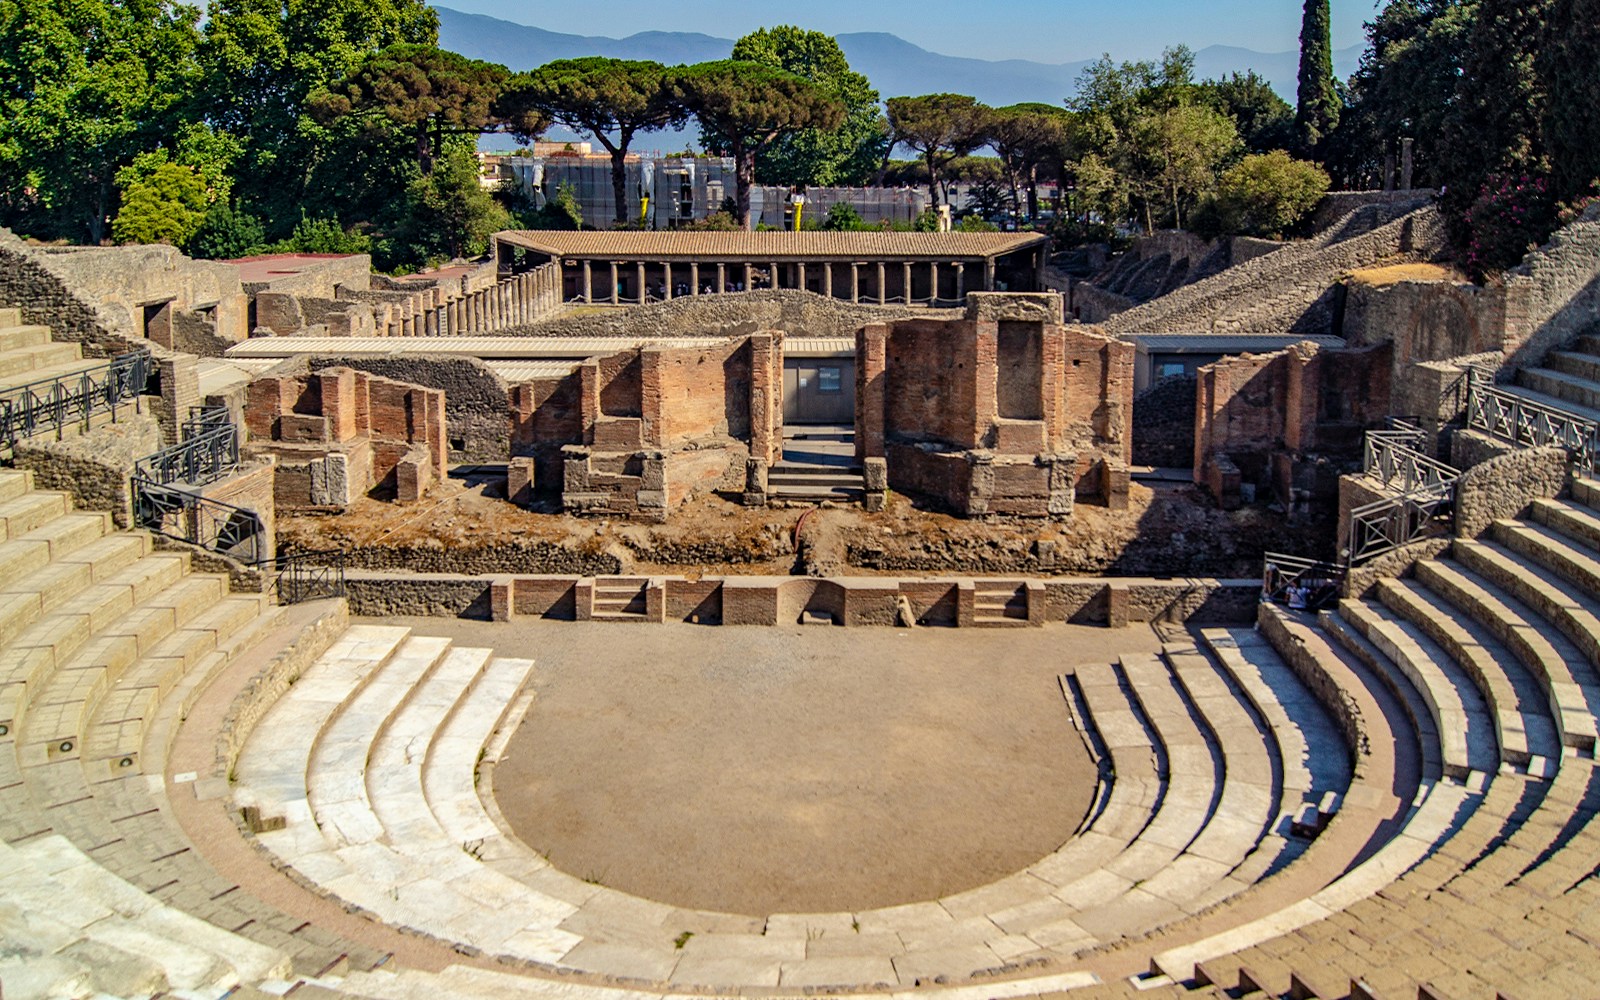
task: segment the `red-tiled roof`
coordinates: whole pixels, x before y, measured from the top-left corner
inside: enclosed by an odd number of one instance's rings
[[[950,260],[960,258],[997,257],[1044,243],[1045,236],[1030,233],[781,232],[601,231],[573,232],[551,231],[508,231],[497,234],[498,241],[558,257],[628,260],[748,260],[755,262],[803,260]]]

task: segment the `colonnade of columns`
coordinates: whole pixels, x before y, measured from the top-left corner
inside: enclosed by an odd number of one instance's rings
[[[423,329],[417,333],[426,336],[464,335],[490,333],[534,322],[562,306],[562,276],[559,264],[547,264],[526,272],[502,277],[496,284],[464,296],[452,298],[423,314]]]
[[[857,303],[959,303],[971,291],[993,291],[996,286],[996,263],[993,257],[981,260],[981,281],[977,274],[979,261],[776,262],[620,261],[585,259],[572,262],[563,280],[563,293],[568,301],[621,305],[640,304],[682,297],[779,288],[811,290],[830,298]],[[899,280],[898,290],[891,288],[891,278]],[[968,276],[969,262],[975,273]]]

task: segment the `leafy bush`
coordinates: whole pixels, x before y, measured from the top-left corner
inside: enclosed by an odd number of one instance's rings
[[[1193,219],[1194,230],[1208,237],[1243,234],[1279,239],[1309,215],[1326,194],[1330,185],[1329,175],[1316,164],[1294,159],[1281,149],[1249,156],[1223,173],[1214,194],[1203,200]]]
[[[233,207],[225,202],[217,202],[210,207],[200,227],[189,240],[185,250],[191,256],[204,259],[229,259],[260,254],[267,249],[263,223],[258,217]]]
[[[998,226],[977,215],[968,215],[961,218],[953,227],[954,231],[969,233],[999,232]]]
[[[171,163],[161,163],[146,175],[132,180],[125,189],[121,208],[112,224],[112,237],[120,243],[164,243],[176,246],[184,245],[201,226],[207,214],[207,190],[204,182],[194,170]]]
[[[1516,266],[1527,253],[1546,241],[1559,222],[1559,206],[1555,203],[1548,178],[1522,175],[1517,177],[1492,177],[1482,188],[1462,219],[1467,238],[1464,254],[1466,268],[1475,281],[1482,282],[1492,275]]]
[[[278,241],[267,248],[270,253],[301,253],[356,254],[372,252],[372,241],[368,236],[351,231],[346,231],[335,218],[302,218],[288,238]]]
[[[852,205],[846,202],[840,202],[832,205],[821,225],[821,229],[828,231],[855,232],[871,229]]]

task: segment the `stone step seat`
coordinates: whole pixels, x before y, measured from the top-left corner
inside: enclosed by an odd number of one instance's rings
[[[67,494],[61,492],[29,489],[0,503],[0,540],[17,539],[53,520],[70,512],[71,505]]]
[[[1557,631],[1580,650],[1591,667],[1600,672],[1600,601],[1566,578],[1517,551],[1483,539],[1456,539],[1452,546],[1452,554],[1460,563],[1511,594],[1538,613],[1543,619],[1554,624]]]
[[[1437,559],[1420,562],[1416,568],[1416,579],[1461,612],[1466,622],[1478,622],[1512,653],[1538,684],[1564,745],[1595,756],[1598,719],[1600,715],[1600,680],[1580,650],[1545,619],[1493,583],[1460,562]]]
[[[106,535],[61,556],[36,570],[0,581],[0,643],[4,643],[17,635],[23,628],[49,613],[72,603],[78,595],[93,584],[104,582],[151,552],[153,547],[149,536],[141,533],[118,533]]]
[[[109,514],[94,512],[75,512],[66,514],[16,538],[0,543],[0,580],[16,580],[41,570],[51,562],[103,537],[113,529]]]
[[[0,719],[13,739],[47,675],[59,669],[64,669],[80,655],[92,656],[108,654],[107,645],[116,645],[116,636],[147,634],[149,628],[160,629],[161,620],[173,618],[169,610],[146,606],[181,581],[188,568],[189,554],[177,552],[153,552],[126,569],[82,591],[68,607],[41,617],[0,648]]]
[[[1586,378],[1571,375],[1551,368],[1537,367],[1526,367],[1518,370],[1516,377],[1518,385],[1561,400],[1569,410],[1574,405],[1592,410],[1600,407],[1600,385]]]
[[[1385,606],[1404,618],[1434,642],[1473,680],[1493,718],[1502,761],[1541,777],[1551,777],[1561,754],[1562,739],[1550,714],[1547,694],[1519,660],[1487,629],[1461,614],[1459,609],[1418,580],[1386,579],[1379,581],[1376,591]]]
[[[42,325],[23,324],[19,316],[14,320],[9,320],[0,315],[0,353],[32,347],[50,343],[52,338],[51,327]]]
[[[1140,891],[1176,902],[1188,912],[1203,910],[1245,889],[1290,842],[1275,830],[1284,797],[1282,762],[1277,759],[1277,746],[1239,692],[1232,688],[1210,658],[1190,643],[1168,644],[1163,648],[1163,658],[1214,736],[1224,765],[1221,793],[1211,820],[1177,860],[1139,887]]]
[[[1456,872],[1442,885],[1457,894],[1483,899],[1536,867],[1541,859],[1559,851],[1600,806],[1600,789],[1592,761],[1573,757],[1567,759],[1546,791],[1529,805],[1525,815],[1509,817],[1506,830],[1491,843],[1488,849],[1467,868]]]
[[[33,474],[30,470],[5,468],[0,467],[0,503],[10,502],[27,494],[33,490]]]
[[[1108,663],[1077,666],[1069,686],[1080,694],[1083,704],[1081,715],[1103,753],[1100,781],[1110,783],[1101,809],[1078,834],[1056,851],[1028,868],[1026,873],[1060,889],[1119,854],[1149,824],[1164,789],[1154,738],[1116,669]],[[1058,919],[1068,919],[1070,902],[1062,901]]]
[[[1330,652],[1350,665],[1359,664],[1361,669],[1368,671],[1399,704],[1406,715],[1420,755],[1420,777],[1428,782],[1443,779],[1444,771],[1441,739],[1426,701],[1405,676],[1381,650],[1369,641],[1335,610],[1318,612],[1316,629],[1329,640]]]
[[[1508,550],[1520,561],[1533,564],[1530,568],[1541,568],[1566,581],[1577,592],[1592,600],[1600,593],[1600,556],[1577,540],[1556,530],[1530,521],[1497,520],[1491,525],[1491,536],[1494,542]]]
[[[1355,747],[1349,788],[1343,806],[1299,860],[1235,897],[1220,912],[1167,928],[1162,936],[1184,935],[1185,943],[1166,947],[1152,959],[1152,968],[1188,981],[1198,963],[1238,964],[1236,952],[1313,925],[1348,904],[1344,895],[1330,895],[1314,905],[1309,899],[1337,885],[1357,897],[1381,891],[1398,873],[1403,852],[1420,850],[1418,839],[1403,836],[1434,786],[1440,770],[1426,767],[1411,716],[1426,709],[1407,706],[1381,675],[1331,641],[1331,636],[1274,607],[1263,610],[1264,632],[1286,664],[1291,664],[1308,688],[1336,701],[1349,726],[1343,744],[1347,755]],[[1411,832],[1419,835],[1425,828],[1418,824]]]
[[[1384,654],[1387,659],[1421,695],[1439,735],[1440,750],[1445,776],[1463,781],[1477,781],[1482,788],[1482,776],[1498,772],[1500,757],[1494,718],[1475,685],[1442,649],[1412,624],[1375,602],[1346,600],[1339,603],[1338,615]]]
[[[1077,911],[1071,919],[1089,935],[1080,949],[1186,915],[1176,903],[1142,892],[1142,884],[1173,864],[1197,838],[1215,815],[1221,795],[1221,762],[1214,735],[1197,718],[1167,666],[1154,654],[1124,655],[1118,663],[1129,690],[1156,734],[1159,755],[1167,773],[1162,797],[1150,822],[1124,849],[1097,870],[1086,873],[1053,893]]]
[[[1249,628],[1211,628],[1201,630],[1201,639],[1265,723],[1267,735],[1278,747],[1276,758],[1282,765],[1283,804],[1274,831],[1283,836],[1302,806],[1320,806],[1329,792],[1342,795],[1348,791],[1352,776],[1346,743],[1323,707],[1262,635]]]
[[[68,365],[81,360],[81,351],[77,343],[59,343],[48,341],[43,343],[0,349],[0,377],[14,378],[58,366]]]
[[[1533,501],[1529,508],[1529,519],[1580,543],[1592,552],[1600,551],[1600,515],[1584,504],[1559,500],[1541,498]]]
[[[97,994],[122,996],[155,995],[176,990],[218,996],[240,983],[281,977],[290,973],[290,963],[284,954],[210,925],[162,903],[103,869],[64,838],[51,836],[17,847],[0,844],[0,881],[7,889],[0,903],[0,922],[5,926],[8,956],[5,969],[8,996],[54,996]]]
[[[129,613],[103,627],[69,659],[57,665],[31,697],[16,751],[25,766],[61,755],[78,756],[92,706],[131,669],[141,664],[143,677],[170,676],[170,671],[181,673],[214,648],[219,624],[237,620],[240,606],[259,608],[258,602],[238,602],[226,606],[227,578],[219,575],[193,574],[178,579],[143,600]],[[65,740],[80,744],[73,751],[61,751],[58,745]],[[208,615],[203,623],[191,629],[189,624]]]
[[[1600,381],[1600,358],[1593,354],[1579,351],[1552,351],[1544,357],[1543,367],[1559,373],[1592,382]]]
[[[235,801],[287,819],[284,829],[257,834],[260,842],[314,884],[385,923],[412,928],[441,939],[499,951],[524,960],[550,960],[549,941],[572,943],[549,927],[522,936],[527,941],[512,941],[524,928],[515,918],[535,902],[526,887],[495,893],[496,906],[485,907],[470,894],[477,882],[457,885],[468,870],[489,873],[454,840],[415,859],[386,843],[384,827],[370,807],[362,774],[373,733],[391,711],[407,702],[416,686],[443,657],[449,640],[407,637],[408,630],[356,625],[274,705],[260,724],[275,735],[273,744],[303,749],[276,750],[249,743],[239,761]],[[528,918],[550,924],[547,912]]]

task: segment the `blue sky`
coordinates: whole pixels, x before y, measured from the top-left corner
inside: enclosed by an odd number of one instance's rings
[[[554,3],[542,0],[434,0],[442,5],[565,33],[619,37],[650,30],[695,31],[732,39],[759,27],[787,22],[833,34],[862,31],[888,31],[935,53],[988,59],[1015,58],[1062,64],[1109,52],[1117,59],[1147,58],[1178,42],[1199,49],[1216,43],[1270,52],[1297,48],[1302,6],[1298,0],[942,0],[918,0],[910,3],[881,0],[808,0],[800,4],[753,3],[748,0],[590,0],[580,3]],[[1362,24],[1376,12],[1373,0],[1333,0],[1333,42],[1337,50],[1363,42]]]

